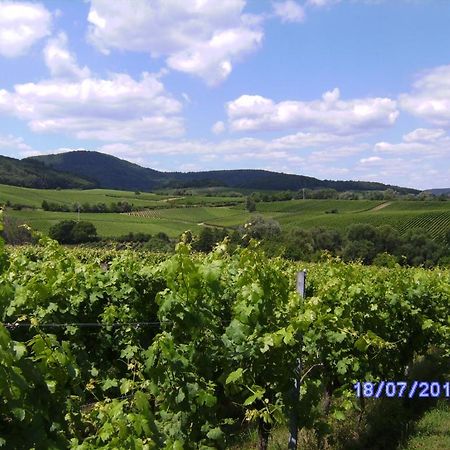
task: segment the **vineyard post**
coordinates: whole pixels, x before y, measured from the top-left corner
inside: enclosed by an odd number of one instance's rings
[[[299,350],[299,352],[294,369],[294,384],[292,390],[292,409],[289,420],[289,435],[288,450],[297,450],[298,432],[298,423],[297,404],[300,398],[300,384],[302,368],[301,351]],[[306,274],[306,270],[302,270],[297,273],[296,288],[301,298],[305,298]],[[301,335],[297,336],[299,343],[301,340]],[[301,348],[300,344],[299,349]]]

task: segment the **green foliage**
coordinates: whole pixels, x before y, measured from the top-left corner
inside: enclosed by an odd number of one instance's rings
[[[246,209],[248,212],[252,212],[256,211],[256,204],[254,200],[250,197],[247,197],[246,202],[246,206],[245,204]]]
[[[62,244],[75,244],[87,242],[91,242],[97,240],[97,232],[95,227],[92,223],[85,221],[81,221],[77,222],[73,220],[68,220],[66,221],[61,221],[50,228],[49,233],[50,237]]]
[[[280,258],[269,259],[254,241],[232,252],[228,240],[218,244],[210,254],[193,254],[186,234],[173,256],[164,259],[147,253],[68,249],[41,235],[38,246],[13,249],[6,257],[0,276],[0,321],[9,327],[0,325],[0,435],[6,448],[160,448],[171,449],[224,448],[245,422],[284,424],[290,411],[296,410],[300,426],[314,428],[319,436],[326,432],[328,421],[344,420],[357,407],[352,385],[361,380],[401,379],[416,354],[425,354],[431,346],[449,356],[450,329],[448,320],[450,274],[447,270],[373,267],[331,259],[318,264],[307,264],[307,288],[305,300],[300,298],[294,286],[299,265]],[[293,373],[300,355],[303,365],[300,402],[292,396]],[[322,406],[324,391],[333,400],[326,412]]]

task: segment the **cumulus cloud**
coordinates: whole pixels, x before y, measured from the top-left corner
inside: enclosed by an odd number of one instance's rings
[[[51,75],[56,78],[68,78],[79,79],[88,78],[90,75],[90,71],[88,67],[80,68],[77,63],[75,55],[69,52],[67,45],[67,37],[65,33],[59,33],[58,36],[53,38],[48,41],[43,51],[45,62],[50,71]]]
[[[178,136],[184,132],[183,120],[179,115],[182,105],[168,93],[155,74],[143,73],[140,80],[136,80],[126,74],[112,74],[109,79],[88,78],[75,81],[56,79],[45,80],[38,83],[29,83],[16,85],[13,91],[0,90],[0,112],[8,113],[26,121],[33,132],[55,132],[68,134],[81,139],[93,139],[109,141],[116,140],[130,140],[152,138],[156,136]]]
[[[11,58],[25,54],[37,41],[50,34],[51,24],[51,14],[44,6],[38,3],[6,1],[0,2],[0,55]]]
[[[211,129],[214,134],[220,134],[224,132],[225,130],[225,125],[223,121],[217,121],[212,127],[212,129]]]
[[[435,125],[446,127],[450,127],[450,65],[437,67],[419,76],[413,86],[412,92],[404,94],[399,97],[399,103],[402,109],[413,115],[423,119]]]
[[[288,0],[280,2],[274,2],[273,7],[275,15],[279,17],[282,22],[300,22],[304,21],[305,17],[305,13],[303,7],[293,0]]]
[[[408,133],[403,136],[403,140],[406,142],[435,142],[442,138],[446,135],[446,131],[442,129],[433,129],[419,128]]]
[[[380,163],[383,161],[381,157],[376,156],[373,156],[369,157],[360,159],[360,163],[363,164],[373,164]]]
[[[348,100],[341,100],[339,88],[332,91],[324,93],[321,99],[307,102],[290,100],[277,103],[270,99],[257,95],[243,95],[235,100],[230,102],[226,106],[230,129],[236,131],[250,131],[300,129],[306,131],[325,132],[342,135],[364,133],[394,125],[399,113],[395,101],[388,98],[367,98]]]
[[[222,2],[207,0],[192,2],[168,2],[164,0],[134,0],[132,8],[128,2],[112,2],[108,0],[92,0],[88,17],[89,27],[88,39],[98,48],[107,54],[111,49],[146,52],[155,58],[164,57],[169,67],[173,69],[201,77],[209,84],[214,85],[226,79],[231,72],[234,64],[246,54],[257,49],[262,42],[263,34],[259,17],[244,14],[245,0],[229,0]]]
[[[31,151],[33,149],[29,145],[25,143],[23,138],[14,136],[10,134],[6,135],[0,135],[0,148],[4,154],[5,150],[7,152],[12,150],[15,155],[18,150],[21,154],[27,152]]]
[[[394,143],[383,141],[375,144],[374,150],[381,153],[403,155],[418,155],[424,158],[439,158],[442,164],[442,159],[450,156],[450,137],[443,129],[429,129],[419,128],[404,135],[401,142]]]

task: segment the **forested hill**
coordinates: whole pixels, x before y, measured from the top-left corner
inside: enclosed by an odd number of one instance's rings
[[[102,188],[147,191],[165,187],[222,186],[237,188],[276,190],[297,190],[303,188],[332,188],[338,191],[355,190],[383,190],[391,188],[403,193],[416,193],[416,190],[378,183],[359,181],[339,181],[321,180],[307,176],[280,173],[262,170],[227,170],[181,173],[182,172],[162,172],[140,166],[107,154],[88,151],[75,151],[52,155],[44,155],[28,158],[22,161],[37,161],[55,170],[68,172],[94,183],[97,187]]]
[[[68,173],[60,170],[56,170],[43,164],[36,160],[28,159],[20,160],[4,156],[0,156],[0,184],[12,185],[17,186],[36,188],[83,188],[81,189],[95,187],[95,183],[87,180],[72,173]]]
[[[65,153],[46,155],[28,158],[28,160],[37,161],[51,168],[62,171],[66,171],[81,177],[94,181],[99,188],[112,189],[149,191],[159,187],[168,181],[165,173],[151,169],[142,167],[136,164],[105,154],[99,152],[81,151],[74,151]]]

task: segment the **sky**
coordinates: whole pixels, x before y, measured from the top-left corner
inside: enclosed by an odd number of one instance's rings
[[[0,1],[0,154],[17,158],[83,149],[107,153],[157,170],[180,171],[256,168],[328,179],[377,181],[420,189],[450,187],[450,0],[80,0]]]

